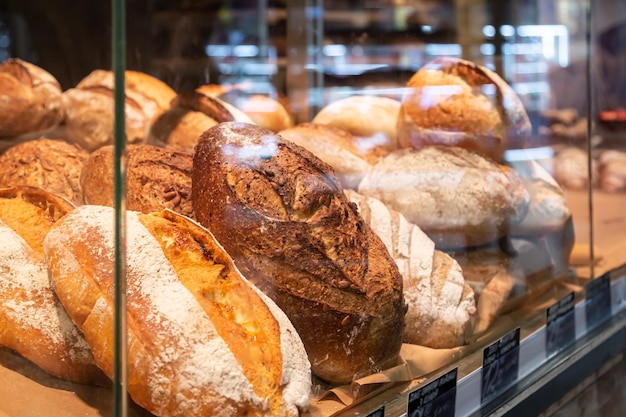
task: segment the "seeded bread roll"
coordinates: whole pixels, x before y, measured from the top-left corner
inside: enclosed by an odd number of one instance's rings
[[[435,243],[438,249],[445,249],[478,246],[497,240],[506,235],[510,226],[519,223],[526,214],[529,196],[522,180],[511,168],[496,163],[474,152],[458,147],[429,146],[418,150],[409,148],[396,151],[381,159],[363,179],[358,188],[359,193],[379,199],[391,208],[400,212],[412,223],[421,228]]]
[[[240,123],[222,123],[204,133],[197,144],[192,173],[192,200],[196,219],[212,231],[247,277],[274,300],[286,313],[303,339],[315,375],[332,383],[344,383],[395,364],[401,346],[405,309],[402,293],[402,277],[384,245],[358,214],[355,206],[348,201],[331,167],[305,149],[261,127]]]
[[[87,150],[92,151],[102,146],[113,143],[114,121],[114,75],[112,71],[100,70],[94,70],[78,83],[75,88],[68,89],[63,94],[63,102],[66,113],[65,124],[70,141],[78,144]],[[125,71],[125,132],[128,143],[142,143],[146,141],[149,129],[154,119],[170,107],[170,102],[176,97],[176,93],[169,86],[157,79],[145,73],[134,71]]]
[[[126,216],[127,252],[128,368],[128,392],[135,402],[157,416],[179,417],[296,416],[307,407],[311,385],[310,369],[302,343],[293,327],[278,307],[246,280],[235,267],[231,259],[208,231],[189,219],[170,211],[146,214],[129,211]],[[113,376],[114,264],[113,208],[85,205],[67,215],[51,229],[44,242],[47,263],[55,290],[69,315],[83,332],[93,351],[96,362],[107,375]]]
[[[44,260],[43,241],[49,229],[61,218],[73,209],[72,203],[37,188],[23,186],[0,189],[0,302],[0,344],[15,351],[55,377],[81,383],[104,383],[107,379],[96,366],[91,350],[78,328],[72,323],[50,285],[47,268]]]
[[[457,262],[446,253],[436,250],[434,242],[414,224],[409,223],[403,215],[390,209],[377,199],[361,195],[351,190],[344,190],[350,200],[357,205],[362,216],[384,243],[396,263],[403,278],[403,292],[408,308],[405,319],[404,342],[435,348],[450,348],[466,344],[471,331],[476,312],[474,292],[464,279],[463,272]]]
[[[527,114],[521,101],[513,89],[497,74],[482,66],[466,60],[448,57],[440,57],[428,63],[413,75],[407,84],[407,92],[403,97],[398,119],[398,134],[399,146],[403,148],[410,147],[419,149],[431,145],[458,146],[474,150],[499,162],[504,162],[504,151],[515,144],[518,148],[526,140],[531,131],[531,125]]]
[[[191,172],[193,160],[190,154],[145,144],[128,146],[127,151],[126,180],[126,204],[128,209],[143,212],[159,211],[165,209],[169,209],[189,217],[193,217],[191,198]],[[112,207],[114,203],[114,174],[113,170],[114,152],[113,146],[109,145],[92,152],[86,162],[81,175],[81,182],[84,192],[85,203],[93,205],[104,205]]]
[[[32,132],[47,130],[56,127],[63,120],[64,114],[61,96],[62,92],[60,85],[54,76],[36,65],[16,58],[12,58],[0,64],[0,137],[10,137]]]
[[[16,144],[0,155],[0,187],[8,187],[22,185],[37,187],[67,199],[75,205],[83,205],[83,193],[80,181],[80,175],[88,156],[88,152],[76,145],[71,144],[59,139],[44,138],[22,142]]]

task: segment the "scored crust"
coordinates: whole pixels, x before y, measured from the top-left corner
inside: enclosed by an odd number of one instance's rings
[[[55,127],[63,120],[64,114],[61,97],[62,93],[61,87],[55,77],[38,66],[16,58],[12,58],[0,64],[0,137],[10,137],[32,132],[46,130]]]
[[[43,253],[43,240],[53,224],[74,208],[70,202],[35,187],[22,186],[0,189],[0,239],[3,243],[0,247],[0,289],[0,344],[14,350],[53,376],[81,383],[104,383],[107,379],[96,366],[90,349],[79,330],[71,321],[51,288]]]
[[[526,140],[531,130],[531,124],[522,102],[515,92],[498,74],[478,64],[462,59],[440,56],[419,69],[407,83],[407,92],[403,98],[398,119],[398,137],[400,148],[410,147],[419,148],[431,145],[461,146],[478,152],[500,162],[504,160],[504,152],[512,142]]]
[[[331,167],[305,149],[261,127],[240,123],[222,123],[204,133],[197,145],[192,173],[192,199],[195,217],[214,233],[245,275],[274,300],[287,314],[303,339],[315,375],[332,383],[345,383],[395,363],[401,344],[405,307],[402,296],[402,281],[396,266],[380,240],[358,215],[354,206],[349,203]]]
[[[188,219],[170,211],[149,214],[127,213],[127,282],[129,393],[136,402],[158,416],[298,416],[298,410],[306,408],[310,386],[310,374],[303,346],[287,320],[268,305],[238,271],[226,253],[206,230]],[[53,284],[68,313],[83,331],[94,352],[97,363],[110,376],[113,372],[112,340],[113,336],[113,208],[101,206],[83,206],[64,218],[47,236],[45,246]]]
[[[80,179],[81,172],[88,157],[88,152],[76,145],[70,144],[60,139],[42,138],[18,143],[5,151],[0,157],[0,187],[5,187],[23,185],[38,187],[52,193],[70,200],[75,205],[83,205],[83,194]]]
[[[191,154],[149,145],[129,145],[127,149],[126,180],[126,204],[128,209],[143,212],[159,211],[165,209],[169,209],[189,217],[193,217],[191,198],[191,171],[193,162]],[[81,182],[84,193],[85,203],[95,205],[104,205],[112,207],[114,203],[113,145],[109,145],[92,152],[86,162],[81,174]]]

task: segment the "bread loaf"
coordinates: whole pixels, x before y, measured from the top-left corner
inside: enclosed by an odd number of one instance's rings
[[[242,123],[221,123],[204,133],[197,144],[192,171],[192,201],[196,218],[214,233],[245,275],[276,302],[290,318],[303,340],[315,375],[332,383],[344,383],[395,364],[401,344],[405,310],[402,292],[402,279],[395,264],[380,239],[370,229],[347,199],[331,167],[305,149],[261,127]]]
[[[397,123],[401,104],[398,100],[389,97],[365,95],[356,95],[334,101],[322,108],[313,118],[312,123],[335,126],[345,130],[359,138],[359,142],[371,148],[382,148],[388,152],[398,149]]]
[[[192,152],[199,137],[203,132],[216,124],[231,121],[239,121],[253,123],[249,116],[234,106],[215,97],[218,93],[214,89],[212,84],[179,94],[173,102],[171,108],[155,119],[148,136],[148,143],[158,146],[170,148],[181,151]]]
[[[203,94],[214,98],[223,103],[229,104],[245,113],[251,120],[255,124],[275,132],[292,127],[295,122],[295,116],[289,100],[282,94],[278,91],[260,91],[253,83],[241,83],[237,84],[210,84],[201,86],[196,90]]]
[[[19,143],[11,147],[0,155],[0,187],[7,187],[25,185],[37,187],[64,198],[76,205],[83,205],[83,194],[79,176],[88,157],[88,152],[77,146],[58,139],[42,138]]]
[[[81,383],[104,383],[107,379],[96,366],[90,349],[78,328],[73,324],[50,286],[43,250],[43,240],[49,229],[74,207],[69,202],[37,188],[31,187],[0,188],[0,286],[0,344],[15,351],[55,377]]]
[[[355,190],[365,174],[370,171],[372,167],[377,161],[378,157],[387,153],[384,149],[377,147],[371,148],[369,144],[360,142],[358,138],[347,131],[336,126],[313,123],[303,123],[279,132],[280,136],[295,143],[307,149],[332,167],[344,188]]]
[[[562,230],[566,222],[571,216],[563,190],[552,176],[540,165],[535,161],[517,161],[511,162],[511,166],[520,177],[524,183],[529,195],[529,203],[528,210],[522,221],[511,226],[511,236],[527,236],[540,235],[556,231]]]
[[[458,147],[429,146],[421,149],[403,149],[393,152],[380,160],[363,179],[358,188],[359,193],[379,199],[391,208],[400,212],[412,223],[421,228],[435,243],[438,249],[478,246],[494,241],[506,235],[510,225],[520,222],[526,214],[529,196],[523,182],[511,168],[496,163],[474,152]]]
[[[301,340],[282,312],[239,273],[231,259],[208,231],[187,218],[170,211],[146,214],[129,211],[127,215],[126,273],[128,324],[128,391],[135,402],[157,416],[181,417],[280,416],[296,416],[307,407],[311,383],[310,369]],[[86,204],[67,215],[51,229],[44,242],[46,258],[55,290],[71,318],[82,330],[93,351],[97,363],[107,375],[113,376],[114,265],[113,208]]]
[[[60,85],[53,75],[33,64],[16,58],[12,58],[0,64],[0,137],[11,137],[31,132],[47,130],[55,127],[63,120],[64,114],[61,96],[62,92]]]
[[[63,103],[66,113],[65,124],[69,139],[89,151],[94,150],[104,145],[113,144],[114,120],[114,75],[112,71],[100,70],[94,70],[78,83],[75,88],[68,89],[63,94]],[[150,126],[154,119],[170,107],[170,103],[176,96],[175,91],[159,80],[145,73],[134,71],[125,71],[125,132],[128,143],[141,143],[146,141]]]
[[[473,290],[465,282],[461,268],[455,260],[448,255],[435,249],[434,243],[416,226],[408,222],[402,214],[390,209],[377,199],[361,195],[351,190],[344,190],[349,199],[358,206],[361,215],[383,242],[396,263],[403,278],[403,292],[408,308],[405,319],[404,342],[435,348],[450,348],[466,344],[475,317],[476,309]]]
[[[130,210],[145,212],[159,211],[165,209],[169,209],[189,217],[193,217],[191,198],[191,171],[193,162],[191,154],[144,144],[142,145],[128,145],[127,150],[126,177],[126,207]],[[114,206],[114,150],[112,144],[91,152],[81,174],[81,182],[84,192],[84,199],[87,204]]]
[[[531,125],[527,114],[521,101],[513,89],[497,74],[482,66],[466,60],[448,57],[439,57],[428,63],[415,73],[407,83],[407,91],[403,97],[398,119],[398,139],[400,147],[413,147],[418,149],[430,145],[459,146],[474,150],[499,162],[504,162],[504,151],[514,143],[518,147],[522,146],[531,130]]]

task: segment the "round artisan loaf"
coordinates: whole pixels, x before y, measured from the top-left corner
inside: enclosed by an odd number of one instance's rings
[[[358,206],[361,215],[383,242],[396,263],[403,278],[403,291],[408,310],[405,319],[404,342],[435,348],[450,348],[466,344],[475,319],[476,307],[473,290],[465,281],[461,268],[452,257],[436,249],[433,241],[415,225],[408,222],[404,216],[373,197],[364,196],[352,190],[344,190],[349,199]]]
[[[315,123],[336,126],[349,132],[360,139],[359,141],[370,148],[378,147],[390,151],[398,149],[397,126],[397,121],[401,105],[400,101],[389,97],[366,95],[356,95],[334,101],[322,108],[311,121]]]
[[[70,202],[35,187],[22,186],[0,189],[0,275],[0,345],[12,349],[53,376],[81,383],[104,383],[107,379],[96,366],[91,350],[80,331],[72,322],[51,287],[43,251],[43,241],[51,226],[74,208]]]
[[[458,147],[429,146],[421,149],[406,148],[393,152],[380,160],[363,179],[358,188],[359,193],[376,198],[404,215],[408,221],[418,226],[433,240],[439,249],[479,246],[506,236],[510,225],[520,222],[526,214],[529,196],[522,180],[511,168],[496,163],[474,152]]]
[[[499,162],[504,161],[504,151],[513,143],[520,145],[531,132],[531,125],[527,114],[521,101],[513,89],[497,74],[482,66],[463,59],[447,57],[439,57],[425,65],[413,75],[407,83],[407,91],[403,97],[397,124],[399,146],[419,148],[431,145],[458,146],[474,150]]]
[[[144,144],[140,145],[128,145],[127,150],[126,177],[126,205],[129,210],[145,212],[159,211],[165,209],[169,209],[189,217],[193,217],[191,198],[191,174],[193,159],[191,154],[158,147],[151,145]],[[85,204],[114,206],[114,149],[112,145],[108,145],[91,152],[83,168],[80,179],[84,194]]]
[[[198,87],[197,91],[231,105],[248,115],[253,123],[275,132],[288,128],[294,125],[295,121],[295,117],[293,109],[288,99],[281,93],[275,90],[267,91],[263,91],[251,83],[240,83],[238,84],[209,84]]]
[[[384,245],[358,214],[355,206],[348,201],[332,168],[307,150],[261,127],[242,123],[221,123],[204,133],[197,144],[192,173],[192,200],[196,219],[212,231],[247,277],[273,299],[286,313],[303,339],[315,375],[332,383],[344,383],[395,364],[401,344],[406,309],[402,293],[402,277]]]
[[[365,174],[370,171],[372,167],[380,156],[388,153],[379,147],[370,148],[368,143],[360,140],[349,132],[336,126],[313,123],[303,123],[279,132],[280,136],[295,143],[307,149],[332,167],[344,188],[356,189]]]
[[[94,70],[78,83],[75,88],[68,89],[63,94],[63,102],[66,114],[65,123],[68,138],[90,152],[104,145],[113,143],[114,123],[114,75],[112,71],[102,70]],[[140,143],[146,141],[149,129],[153,120],[170,107],[170,102],[176,97],[176,93],[169,86],[157,79],[145,73],[127,70],[125,74],[125,132],[128,143]]]
[[[43,138],[18,143],[6,150],[0,157],[0,187],[27,185],[37,187],[67,199],[75,205],[83,205],[83,193],[80,178],[81,172],[89,155],[88,152],[78,146],[59,139]]]
[[[184,417],[296,416],[307,407],[311,385],[310,368],[303,345],[292,325],[279,308],[242,276],[228,255],[207,230],[184,216],[167,210],[149,214],[128,211],[126,216],[128,343],[128,392],[135,402],[157,416]],[[46,258],[54,288],[69,315],[82,331],[91,347],[97,364],[110,377],[114,371],[113,345],[114,321],[114,209],[109,207],[85,205],[68,214],[50,230],[44,242]]]
[[[148,136],[148,143],[158,146],[192,153],[199,137],[204,131],[219,123],[231,121],[238,121],[253,123],[252,119],[245,113],[229,103],[218,98],[219,91],[214,91],[220,86],[208,85],[203,85],[194,90],[180,93],[173,102],[171,108],[156,118],[150,129]]]
[[[37,131],[47,130],[55,127],[60,124],[64,116],[62,101],[62,91],[60,85],[54,76],[34,64],[16,58],[12,58],[0,64],[0,137],[9,137]]]

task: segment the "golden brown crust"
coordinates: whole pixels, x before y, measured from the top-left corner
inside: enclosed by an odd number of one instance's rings
[[[28,185],[41,188],[49,192],[66,198],[76,205],[83,205],[83,194],[80,179],[81,171],[88,157],[88,152],[76,145],[71,144],[59,139],[43,138],[15,144],[0,156],[0,187],[6,187],[22,185]]]
[[[77,328],[73,325],[50,286],[44,260],[43,241],[51,226],[73,209],[73,205],[65,200],[38,188],[24,186],[0,189],[0,234],[3,243],[0,249],[0,323],[0,345],[12,349],[56,377],[82,383],[104,383],[107,379],[96,366],[90,349]]]
[[[201,112],[182,107],[176,105],[156,118],[150,129],[148,143],[157,146],[169,148],[175,150],[193,153],[194,148],[198,139],[203,132],[218,123],[215,119]]]
[[[175,417],[210,416],[297,416],[299,408],[306,406],[310,387],[310,376],[303,347],[283,315],[279,316],[264,300],[262,296],[239,272],[228,255],[207,230],[180,215],[166,211],[152,214],[128,213],[127,303],[128,317],[128,390],[133,400],[154,414]],[[50,232],[45,243],[52,280],[60,299],[91,345],[98,365],[109,375],[113,374],[113,280],[112,209],[100,206],[83,206],[66,217]],[[292,385],[305,398],[293,398]],[[285,326],[293,332],[285,333]]]
[[[112,71],[104,70],[94,70],[79,82],[76,87],[66,90],[63,94],[63,100],[66,111],[66,118],[65,123],[70,140],[91,151],[105,145],[113,143],[114,122],[113,118],[114,102],[114,75]],[[125,132],[128,143],[145,143],[151,122],[168,108],[169,104],[176,96],[175,91],[159,80],[147,74],[134,71],[127,71],[125,75],[125,111],[126,117]]]
[[[128,209],[144,212],[160,211],[166,208],[189,217],[193,217],[191,198],[191,171],[193,162],[191,154],[158,147],[147,145],[132,145],[127,148],[126,183],[126,204]],[[113,146],[109,145],[101,148],[91,153],[85,165],[81,175],[81,182],[84,192],[85,203],[104,205],[112,207],[114,202]]]
[[[498,161],[502,161],[509,141],[515,139],[525,139],[531,129],[530,121],[520,99],[511,87],[495,73],[484,67],[463,59],[441,57],[430,62],[415,73],[407,83],[407,92],[403,98],[398,121],[398,135],[400,147],[410,147],[419,148],[431,145],[460,146],[477,151]]]
[[[64,113],[61,98],[61,88],[58,82],[51,74],[37,66],[19,59],[13,58],[0,64],[0,137],[10,137],[32,132],[50,129],[58,125],[63,119]]]
[[[196,218],[213,232],[245,274],[283,309],[302,337],[315,374],[320,378],[336,383],[344,383],[387,366],[396,359],[400,347],[405,313],[401,277],[384,245],[359,216],[354,205],[349,203],[330,167],[308,151],[258,126],[240,123],[223,123],[210,129],[202,135],[196,149],[192,174],[192,199]]]
[[[244,84],[221,85],[211,84],[200,86],[195,90],[201,93],[227,103],[242,111],[250,117],[251,121],[260,126],[275,132],[292,127],[295,123],[295,115],[292,107],[288,99],[283,94],[278,91],[266,94],[253,91],[251,86]]]

